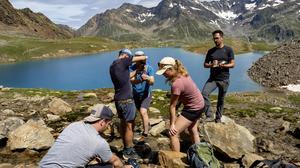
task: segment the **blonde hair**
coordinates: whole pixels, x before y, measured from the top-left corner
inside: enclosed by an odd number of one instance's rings
[[[173,83],[175,80],[181,76],[182,76],[186,77],[190,75],[189,74],[188,72],[182,63],[177,58],[175,61],[175,65],[170,68],[171,69],[175,71],[175,75],[170,79],[167,79],[167,82]]]

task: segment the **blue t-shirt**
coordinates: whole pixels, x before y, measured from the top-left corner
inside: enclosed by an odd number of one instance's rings
[[[133,89],[133,94],[136,96],[140,96],[147,97],[149,96],[152,89],[152,85],[148,84],[147,81],[142,81],[141,83],[135,84],[132,85]],[[138,80],[142,80],[142,74],[145,74],[149,76],[154,76],[154,72],[153,68],[149,65],[145,65],[146,67],[146,71],[139,72],[136,76],[137,81]],[[135,71],[137,69],[136,64],[135,64],[130,67],[130,71]]]
[[[130,80],[130,76],[129,67],[131,66],[133,57],[128,57],[130,58],[124,58],[115,60],[111,65],[110,68],[110,73],[111,79],[114,85],[115,95],[114,97],[115,101],[130,99],[134,98],[133,97],[132,92],[132,88]]]

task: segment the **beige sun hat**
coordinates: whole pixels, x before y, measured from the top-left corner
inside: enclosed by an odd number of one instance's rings
[[[175,59],[171,57],[164,57],[159,63],[159,69],[156,73],[157,75],[161,75],[169,68],[173,67],[176,63]]]

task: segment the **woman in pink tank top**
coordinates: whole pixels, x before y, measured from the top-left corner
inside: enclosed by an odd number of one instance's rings
[[[181,62],[171,57],[164,57],[159,63],[159,69],[156,74],[164,76],[171,85],[171,100],[169,109],[170,113],[170,125],[169,132],[171,140],[171,147],[173,151],[180,151],[179,134],[187,128],[190,134],[193,143],[199,143],[200,141],[198,129],[198,120],[201,116],[204,106],[204,101],[202,95],[200,91],[194,82],[189,75],[187,71]],[[176,113],[176,106],[178,102],[183,103],[184,107],[181,113],[177,118]]]

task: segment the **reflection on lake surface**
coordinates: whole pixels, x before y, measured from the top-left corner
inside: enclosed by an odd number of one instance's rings
[[[64,90],[81,90],[101,88],[112,88],[113,86],[109,74],[109,67],[113,60],[117,58],[117,51],[113,51],[86,56],[82,56],[44,60],[23,62],[21,63],[0,65],[0,85],[7,87],[30,88],[44,88]],[[195,82],[201,90],[209,75],[209,69],[204,69],[203,67],[204,55],[188,52],[178,48],[147,48],[142,49],[149,58],[150,63],[156,72],[157,68],[157,63],[162,58],[166,56],[171,56],[180,60],[181,60],[186,67]],[[231,69],[231,74],[229,91],[232,92],[257,91],[263,89],[259,85],[250,79],[247,74],[247,69],[251,67],[252,63],[261,57],[264,53],[257,52],[238,55],[235,58],[236,65],[234,69]],[[170,88],[165,82],[164,77],[155,75],[155,83],[154,88],[166,90]]]

